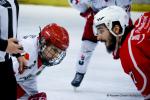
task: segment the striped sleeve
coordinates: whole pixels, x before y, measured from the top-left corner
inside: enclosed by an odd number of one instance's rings
[[[8,40],[10,38],[16,38],[17,34],[17,30],[18,18],[19,8],[18,4],[16,0],[4,0],[0,2],[0,51],[5,51],[7,47],[8,43],[7,39]]]

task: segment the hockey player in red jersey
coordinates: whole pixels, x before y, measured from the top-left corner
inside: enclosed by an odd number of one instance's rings
[[[37,89],[37,85],[36,78],[42,71],[42,70],[48,66],[53,66],[59,64],[64,58],[66,54],[66,51],[69,45],[69,37],[68,33],[65,28],[62,27],[54,23],[53,23],[44,27],[41,31],[39,35],[40,36],[32,35],[24,36],[22,40],[20,42],[22,45],[25,52],[24,55],[23,55],[27,62],[27,66],[24,66],[24,68],[15,68],[18,66],[18,62],[14,60],[14,65],[15,69],[20,69],[15,71],[16,75],[17,83],[17,98],[20,100],[47,100],[46,97],[46,93],[42,92],[39,93]]]
[[[113,54],[117,54],[121,61],[122,66],[126,74],[130,75],[138,91],[142,94],[145,99],[146,100],[150,100],[150,12],[145,13],[135,22],[134,27],[129,27],[128,24],[129,17],[125,11],[121,8],[116,6],[111,6],[102,10],[95,15],[94,19],[94,23],[97,29],[97,33],[96,35],[98,40],[105,43],[106,48],[109,53],[113,52]]]
[[[78,10],[79,10],[80,14],[84,19],[85,17],[86,24],[85,22],[84,31],[82,36],[82,40],[81,49],[79,55],[77,59],[76,68],[76,73],[74,78],[71,83],[71,85],[75,87],[79,87],[81,83],[83,78],[86,73],[88,65],[93,54],[94,49],[95,50],[97,43],[96,37],[94,36],[93,27],[93,22],[94,16],[98,11],[102,10],[102,9],[112,5],[116,5],[122,7],[129,15],[130,17],[130,12],[131,2],[132,4],[131,0],[69,0],[69,4],[74,8]],[[130,23],[132,26],[132,22],[130,19]]]

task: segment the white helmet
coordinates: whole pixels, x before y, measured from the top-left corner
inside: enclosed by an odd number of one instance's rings
[[[128,15],[123,8],[116,6],[110,6],[106,8],[105,8],[97,13],[94,17],[94,24],[97,28],[98,25],[105,24],[106,26],[109,30],[115,37],[120,36],[122,36],[124,33],[125,28],[128,26],[129,17]],[[118,35],[113,32],[112,30],[113,26],[112,27],[114,21],[118,21],[120,24],[122,28],[122,32]]]

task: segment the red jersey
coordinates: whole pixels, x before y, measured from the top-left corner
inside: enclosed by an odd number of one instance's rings
[[[143,15],[135,22],[135,26],[133,30],[128,35],[122,45],[120,49],[120,53],[119,54],[121,62],[122,65],[125,72],[126,73],[130,75],[133,81],[137,88],[145,98],[150,98],[150,12],[146,13],[143,14],[145,15]]]

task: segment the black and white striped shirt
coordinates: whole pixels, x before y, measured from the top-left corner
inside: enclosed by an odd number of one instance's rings
[[[18,19],[19,7],[17,1],[18,0],[0,0],[0,62],[3,61],[5,61],[6,57],[8,57],[8,55],[5,51],[7,47],[7,39],[9,38],[13,38],[11,37],[16,38],[17,36],[17,29]]]

